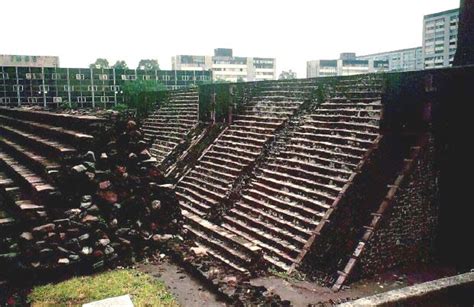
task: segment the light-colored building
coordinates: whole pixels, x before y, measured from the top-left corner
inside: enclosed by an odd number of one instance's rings
[[[172,58],[172,69],[177,70],[211,70],[213,73],[213,81],[221,80],[233,82],[244,81],[276,80],[276,60],[272,58],[246,57],[241,57],[233,56],[232,49],[219,48],[214,50],[214,56],[178,55]]]
[[[307,78],[331,76],[343,76],[360,74],[381,72],[388,71],[388,61],[382,60],[361,60],[357,59],[355,53],[342,53],[340,59],[330,60],[319,60],[307,61]]]
[[[451,10],[425,15],[423,21],[423,42],[422,46],[423,50],[423,61],[425,69],[445,67],[451,66],[453,61],[457,46],[457,40],[459,16],[459,9],[453,9]]]
[[[388,71],[408,71],[423,70],[423,56],[422,47],[417,47],[415,48],[411,48],[385,52],[378,53],[361,56],[357,56],[357,59],[362,60],[388,61]]]
[[[55,56],[43,56],[21,55],[0,55],[0,66],[9,67],[13,67],[11,66],[18,67],[59,67],[59,57]]]

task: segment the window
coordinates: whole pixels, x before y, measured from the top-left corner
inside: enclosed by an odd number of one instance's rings
[[[0,98],[0,103],[5,103],[3,104],[10,103],[10,97],[2,97],[4,98]]]
[[[85,78],[84,74],[76,74],[76,80],[84,80]]]
[[[64,85],[64,91],[74,91],[74,86]]]
[[[149,75],[146,75],[142,76],[143,80],[151,80],[151,76]]]
[[[26,73],[25,77],[27,80],[31,80],[32,78],[32,74],[30,73]]]
[[[37,103],[37,98],[35,97],[29,97],[27,98],[28,102],[29,103]]]
[[[23,85],[13,85],[13,90],[15,91],[22,92],[24,90]]]
[[[170,81],[171,80],[171,76],[167,75],[163,75],[162,78],[163,81]]]
[[[61,75],[58,73],[53,73],[52,75],[52,79],[55,80],[60,80],[61,79]]]
[[[56,103],[61,103],[62,101],[62,97],[53,97],[53,102]]]
[[[47,85],[40,85],[39,87],[40,91],[42,91],[46,93],[49,91],[49,86]]]
[[[111,87],[110,85],[110,90],[112,91],[119,92],[120,90],[120,86],[116,85],[112,85]]]
[[[0,73],[0,79],[5,80],[9,79],[8,73]]]
[[[101,102],[105,103],[110,101],[109,97],[107,96],[101,96],[100,99]]]
[[[105,81],[108,80],[108,75],[106,74],[100,74],[99,76],[99,80]]]
[[[77,102],[79,103],[83,103],[88,101],[87,100],[86,97],[78,96],[80,97],[75,97],[77,98]]]
[[[182,77],[182,81],[189,81],[190,80],[190,76],[185,76],[187,75],[183,76]]]
[[[95,85],[93,86],[88,86],[88,91],[96,92],[97,90],[97,86]]]

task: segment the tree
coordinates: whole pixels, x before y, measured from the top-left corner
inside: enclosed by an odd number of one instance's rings
[[[160,68],[157,60],[153,59],[141,59],[139,63],[137,69],[140,70],[160,70]]]
[[[112,68],[117,69],[128,69],[128,66],[125,61],[121,60],[118,60],[112,67]]]
[[[137,114],[141,116],[145,116],[152,111],[155,105],[158,96],[157,91],[163,91],[167,88],[163,84],[154,80],[135,80],[133,81],[128,81],[123,84],[122,87],[126,104],[129,108],[137,110]]]
[[[282,71],[280,75],[279,74],[279,78],[280,80],[287,79],[295,79],[297,78],[297,74],[290,69],[289,71]]]
[[[103,58],[99,58],[93,63],[89,65],[91,66],[88,66],[92,69],[105,69],[109,68],[109,63],[107,59]]]

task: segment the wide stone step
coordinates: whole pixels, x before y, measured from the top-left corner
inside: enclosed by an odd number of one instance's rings
[[[89,143],[93,140],[93,136],[88,134],[83,133],[76,131],[70,130],[60,127],[44,124],[31,121],[23,120],[18,119],[1,115],[0,116],[0,124],[10,126],[17,129],[31,133],[44,136],[52,139],[56,139],[61,142],[65,142],[74,146],[80,146],[85,145]]]
[[[318,225],[317,221],[305,218],[294,212],[288,211],[249,196],[243,195],[242,200],[237,203],[235,208],[250,215],[282,228],[294,235],[295,235],[302,239],[297,241],[302,243],[311,236],[311,231]]]
[[[356,147],[348,145],[344,145],[338,144],[332,142],[317,140],[312,140],[304,138],[299,138],[293,137],[295,138],[290,138],[288,142],[293,145],[304,146],[310,148],[328,150],[333,151],[337,153],[342,153],[351,155],[356,156],[363,156],[367,149],[366,148]]]
[[[332,194],[332,195],[320,190],[315,189],[315,187],[311,185],[309,186],[303,186],[294,184],[288,181],[274,179],[259,175],[256,177],[261,183],[273,188],[289,192],[294,194],[303,196],[310,199],[314,199],[319,201],[323,203],[329,203],[329,204],[333,202],[337,195]]]
[[[245,213],[241,212],[234,208],[230,211],[228,215],[224,216],[224,222],[233,228],[245,233],[249,236],[246,239],[260,246],[265,250],[265,246],[258,243],[263,242],[267,246],[271,246],[275,248],[270,250],[271,252],[282,258],[286,258],[288,261],[292,261],[299,253],[301,249],[294,245],[276,236],[276,233],[281,232],[280,235],[283,233],[280,228],[267,224],[259,220],[246,215]],[[276,250],[280,253],[275,253]]]
[[[102,125],[108,121],[107,119],[94,116],[62,113],[55,113],[46,111],[30,110],[22,108],[18,108],[0,107],[0,114],[9,117],[51,125],[64,128],[73,129],[79,131],[87,131],[94,130],[98,125]]]
[[[26,165],[32,169],[36,172],[45,176],[49,176],[50,172],[58,170],[61,166],[55,162],[51,161],[45,157],[34,152],[5,138],[0,138],[0,150],[4,149],[3,150],[11,155],[16,157]]]
[[[248,155],[259,155],[261,151],[262,147],[257,145],[250,144],[241,142],[242,141],[231,141],[219,139],[215,142],[215,146],[225,147],[233,149],[241,149],[241,151],[244,151],[248,153]]]
[[[377,111],[382,109],[382,105],[379,103],[374,103],[370,104],[366,103],[355,103],[357,102],[351,103],[332,103],[326,102],[320,105],[321,110],[322,109],[337,109],[335,110],[344,109],[351,109],[360,110],[373,111]]]
[[[323,184],[305,177],[301,177],[290,175],[292,174],[271,170],[263,167],[258,170],[262,175],[269,179],[271,178],[282,181],[285,180],[295,185],[306,186],[313,187],[329,195],[336,196],[338,195],[343,185],[336,186],[338,185],[333,185]]]
[[[219,202],[214,199],[201,194],[200,192],[189,186],[183,185],[180,182],[176,187],[177,191],[181,191],[181,194],[187,195],[197,201],[192,203],[194,204],[198,204],[196,203],[204,204],[208,207],[211,208],[216,205]],[[201,205],[200,210],[205,211],[205,207]]]
[[[179,184],[179,187],[187,188],[197,192],[203,197],[210,199],[217,203],[225,197],[225,194],[222,194],[216,191],[210,189],[211,184],[206,184],[205,186],[197,183],[190,182],[189,178],[185,177]]]
[[[226,223],[223,223],[222,227],[238,235],[242,238],[250,241],[259,246],[260,248],[264,247],[266,248],[261,250],[264,254],[263,258],[272,265],[279,268],[280,270],[287,271],[289,270],[291,265],[294,261],[294,259],[275,248],[262,242],[255,239],[251,236],[244,232]],[[276,256],[280,254],[280,257]]]
[[[246,157],[245,155],[241,155],[237,152],[233,153],[231,153],[224,151],[219,151],[218,148],[213,147],[213,148],[205,154],[208,156],[215,157],[224,159],[229,160],[235,161],[242,164],[243,165],[247,165],[252,162],[256,159]]]
[[[236,126],[246,126],[259,127],[266,128],[274,130],[280,126],[280,123],[262,122],[247,120],[234,120],[233,123]]]
[[[258,132],[255,132],[249,129],[243,129],[241,130],[237,128],[232,127],[226,131],[226,136],[235,136],[240,138],[241,137],[247,139],[257,140],[260,142],[264,142],[271,136],[271,132],[262,133]]]
[[[315,162],[309,162],[293,158],[289,159],[280,157],[274,157],[270,159],[273,163],[286,165],[291,167],[295,167],[303,169],[307,171],[315,172],[327,175],[331,177],[338,177],[343,179],[347,179],[353,172],[341,169],[335,169],[325,166],[327,165],[322,165]]]
[[[219,140],[224,140],[234,142],[241,142],[261,147],[266,141],[266,139],[258,139],[254,137],[242,135],[241,136],[228,133],[226,133],[220,137]]]
[[[283,201],[287,201],[300,204],[306,208],[309,208],[317,212],[321,212],[329,208],[332,204],[332,200],[321,200],[299,194],[279,188],[276,188],[265,183],[260,181],[253,181],[249,186],[268,195],[273,195]]]
[[[232,144],[226,143],[225,146],[220,145],[220,143],[215,143],[217,144],[212,145],[212,150],[214,150],[218,152],[223,152],[232,154],[237,155],[240,157],[244,157],[253,160],[259,156],[259,152],[251,151],[242,147],[242,144],[234,143]],[[252,148],[253,151],[256,148]]]
[[[8,173],[10,177],[16,181],[23,187],[32,194],[35,199],[37,199],[43,203],[49,203],[47,202],[53,199],[57,188],[47,182],[39,175],[33,171],[23,165],[17,160],[11,156],[4,152],[0,152],[0,168],[4,169]]]
[[[321,134],[330,135],[334,135],[346,137],[350,137],[365,140],[372,141],[376,139],[379,134],[369,132],[362,130],[343,129],[339,128],[329,128],[309,126],[303,125],[305,126],[301,126],[299,130],[304,133]]]
[[[235,121],[243,120],[248,121],[260,122],[265,123],[270,123],[276,125],[280,125],[283,123],[284,119],[277,117],[271,116],[268,114],[264,116],[263,116],[256,114],[236,114],[234,117]]]
[[[228,190],[228,189],[222,186],[220,182],[218,183],[214,182],[216,181],[219,182],[214,178],[211,180],[207,180],[205,179],[210,177],[199,178],[198,176],[188,175],[180,182],[188,182],[197,185],[199,185],[204,188],[204,187],[210,191],[218,194],[222,197],[225,197],[224,196]]]
[[[185,193],[179,192],[181,191],[176,191],[176,194],[179,200],[179,204],[182,209],[182,210],[186,210],[198,215],[202,217],[204,217],[211,207],[201,201],[196,199],[189,195]]]
[[[193,229],[201,232],[206,236],[201,242],[205,244],[212,239],[216,243],[209,246],[217,250],[221,253],[224,253],[227,257],[233,259],[236,263],[240,264],[244,267],[252,267],[262,256],[262,251],[260,247],[253,243],[220,226],[212,223],[186,211],[183,211],[183,217],[185,218],[185,222]]]
[[[221,189],[226,190],[222,192],[225,193],[228,189],[231,184],[231,181],[226,178],[222,178],[223,176],[216,174],[217,173],[202,171],[201,167],[200,169],[194,168],[185,178],[191,177],[211,183]]]
[[[204,160],[200,160],[199,165],[200,167],[204,168],[208,168],[216,171],[222,173],[228,174],[232,176],[237,176],[240,174],[241,170],[236,168],[230,167],[221,163],[216,163],[209,161]]]
[[[277,171],[281,173],[286,173],[296,177],[302,177],[313,181],[318,183],[332,186],[341,187],[345,184],[347,180],[343,178],[339,177],[332,176],[322,173],[313,170],[311,171],[306,170],[298,166],[294,166],[283,165],[280,163],[267,163],[265,167],[272,171]]]
[[[312,141],[329,142],[339,145],[356,147],[366,149],[372,145],[373,141],[371,140],[359,139],[355,137],[348,137],[337,135],[319,134],[309,133],[297,132],[292,133],[296,138],[312,140]]]
[[[222,172],[218,170],[209,168],[210,167],[204,167],[200,165],[196,165],[195,169],[192,171],[201,174],[208,174],[214,178],[217,178],[222,181],[223,184],[231,184],[236,178],[236,176],[231,174]]]
[[[7,137],[16,143],[33,148],[46,154],[50,156],[59,157],[69,157],[73,155],[77,154],[76,149],[67,145],[46,138],[40,137],[37,135],[18,130],[11,127],[0,126],[0,131],[3,135]]]
[[[265,136],[273,133],[276,130],[273,128],[267,128],[256,126],[250,125],[246,125],[234,124],[229,127],[231,128],[227,130],[234,131],[252,132],[257,133],[261,135],[265,135]]]
[[[340,121],[317,121],[310,119],[304,119],[305,125],[310,126],[318,127],[322,128],[354,130],[361,131],[365,131],[371,133],[378,133],[379,129],[378,124],[361,123],[357,123]]]
[[[326,158],[315,155],[310,154],[306,154],[306,152],[302,152],[300,151],[296,152],[292,151],[281,151],[278,155],[284,158],[291,159],[295,158],[296,159],[308,161],[316,161],[318,164],[325,165],[331,168],[340,168],[346,170],[351,171],[358,165],[351,163],[342,161],[334,160],[330,158]]]
[[[312,120],[320,121],[335,122],[339,122],[360,123],[365,123],[371,125],[377,126],[379,121],[379,119],[378,118],[358,116],[335,115],[328,115],[315,113],[309,116]]]
[[[291,143],[286,145],[286,149],[290,151],[297,152],[302,152],[312,156],[317,156],[323,158],[329,159],[333,159],[337,161],[345,162],[353,165],[357,165],[361,159],[363,155],[355,155],[338,152],[331,150],[320,148],[314,148],[306,146],[291,144]]]
[[[248,164],[239,163],[239,162],[228,159],[222,157],[218,157],[206,154],[202,157],[201,161],[207,161],[216,164],[221,164],[230,168],[239,170],[239,172]]]

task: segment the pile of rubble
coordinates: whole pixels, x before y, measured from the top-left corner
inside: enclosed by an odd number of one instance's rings
[[[5,270],[2,274],[8,278],[14,278],[18,272],[50,272],[54,274],[56,270],[62,267],[71,267],[85,269],[98,269],[104,266],[135,259],[160,246],[178,232],[181,215],[176,197],[159,170],[155,159],[151,157],[148,147],[135,121],[117,118],[113,125],[108,127],[95,137],[94,149],[62,163],[61,167],[55,175],[56,184],[61,194],[61,206],[45,207],[44,218],[32,223],[22,219],[10,236],[2,236],[0,243],[0,261]]]

